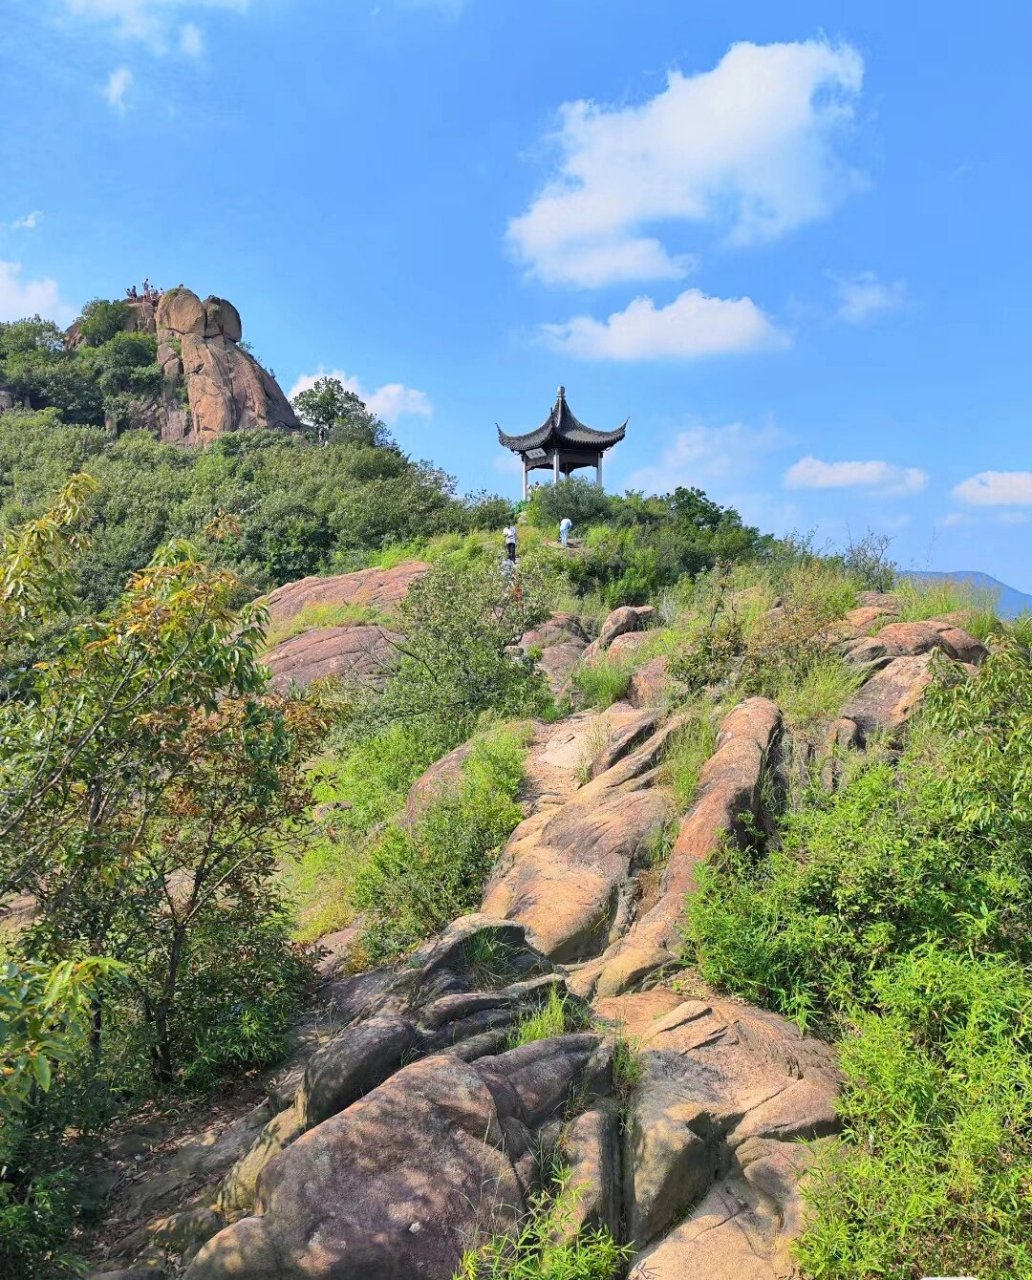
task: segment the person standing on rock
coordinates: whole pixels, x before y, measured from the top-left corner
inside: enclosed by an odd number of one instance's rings
[[[572,529],[572,521],[568,516],[561,519],[559,526],[559,540],[562,547],[567,549],[569,535]]]
[[[516,560],[516,543],[517,533],[515,523],[511,523],[503,529],[503,537],[509,562],[515,564]]]

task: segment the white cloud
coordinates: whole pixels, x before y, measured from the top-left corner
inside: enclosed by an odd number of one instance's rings
[[[920,492],[927,484],[927,473],[917,468],[897,466],[881,460],[832,462],[825,462],[812,456],[806,456],[795,463],[785,472],[784,481],[786,488],[800,489],[862,488],[889,496],[897,496]]]
[[[32,230],[36,229],[43,215],[41,210],[34,210],[21,217],[13,220],[10,224],[10,230]]]
[[[76,309],[61,300],[57,282],[49,277],[33,280],[22,280],[22,265],[18,262],[0,261],[0,322],[17,320],[38,314],[61,325],[69,325],[76,314]]]
[[[201,29],[194,22],[187,22],[182,25],[179,32],[179,44],[181,52],[192,58],[198,58],[204,53],[204,38]]]
[[[554,350],[585,359],[635,360],[673,358],[681,359],[788,346],[791,341],[750,298],[726,299],[711,297],[696,289],[686,290],[665,307],[657,307],[650,297],[638,297],[625,310],[613,313],[604,321],[583,314],[563,323],[542,325],[542,337]]]
[[[654,464],[636,470],[628,479],[628,488],[650,492],[668,492],[680,485],[688,487],[727,480],[737,481],[743,474],[751,470],[761,457],[784,447],[789,443],[789,437],[779,428],[771,424],[756,428],[738,422],[715,427],[697,424],[678,432]]]
[[[956,485],[952,491],[954,497],[975,506],[1015,506],[1032,505],[1032,471],[990,471],[978,473]]]
[[[862,87],[863,60],[852,46],[813,40],[761,46],[745,42],[732,46],[713,70],[692,75],[671,70],[664,90],[640,105],[619,108],[581,100],[562,105],[554,141],[560,154],[556,172],[527,210],[508,224],[510,247],[532,274],[549,283],[591,286],[614,280],[677,278],[685,275],[686,265],[641,229],[655,223],[677,221],[714,224],[731,242],[746,243],[772,238],[826,214],[864,179],[840,159],[836,146],[853,118],[853,104]]]
[[[103,95],[108,103],[118,112],[124,113],[126,109],[125,96],[131,87],[134,79],[132,70],[122,65],[111,72],[102,91]]]
[[[898,309],[906,303],[906,283],[902,280],[883,282],[872,272],[863,272],[853,277],[834,277],[838,299],[838,317],[850,323],[860,323],[879,313]]]
[[[203,34],[194,22],[179,23],[179,19],[189,13],[203,10],[220,9],[243,13],[248,9],[249,0],[64,0],[64,6],[69,15],[110,28],[120,38],[144,42],[155,52],[164,53],[177,44],[181,53],[192,57],[197,56],[203,46]]]
[[[328,370],[321,368],[314,373],[301,375],[290,389],[287,397],[291,400],[302,391],[310,389],[318,379],[326,377],[339,380],[345,388],[359,396],[371,412],[382,418],[385,423],[392,424],[401,416],[430,416],[433,412],[431,403],[425,391],[407,387],[400,383],[388,383],[372,391],[366,390],[358,379],[338,369]]]

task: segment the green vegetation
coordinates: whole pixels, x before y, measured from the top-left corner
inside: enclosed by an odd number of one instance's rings
[[[588,1024],[587,1013],[582,1002],[553,986],[549,991],[548,999],[540,1008],[524,1015],[512,1030],[508,1047],[513,1048],[585,1029]]]
[[[569,1169],[557,1166],[546,1188],[532,1197],[528,1213],[513,1234],[500,1237],[466,1254],[453,1280],[618,1280],[632,1252],[630,1247],[618,1244],[605,1228],[574,1235],[574,1221],[577,1193],[571,1186]]]
[[[389,626],[390,620],[387,614],[372,607],[356,604],[310,604],[304,606],[296,614],[276,625],[271,625],[268,629],[265,642],[270,649],[284,640],[304,633],[314,629],[358,625]]]
[[[452,479],[428,464],[414,462],[393,446],[378,447],[344,442],[318,449],[299,436],[273,431],[241,432],[223,436],[204,451],[161,442],[147,430],[129,430],[115,437],[96,427],[63,424],[53,409],[37,413],[11,412],[0,415],[0,526],[12,527],[43,512],[53,492],[77,471],[88,470],[97,484],[87,523],[92,541],[81,562],[78,592],[89,609],[112,603],[130,574],[146,565],[160,545],[176,535],[190,538],[206,561],[239,577],[238,603],[283,583],[311,574],[346,571],[364,566],[386,545],[418,548],[420,542],[449,530],[462,532],[497,522],[496,504],[491,500],[456,498]]]
[[[92,484],[73,477],[49,513],[2,537],[0,548],[0,664],[6,675],[6,696],[0,703],[0,897],[30,893],[37,912],[29,927],[8,937],[0,999],[3,1114],[0,1120],[0,1211],[5,1229],[0,1251],[6,1274],[59,1275],[61,1243],[71,1220],[72,1176],[64,1171],[66,1134],[86,1132],[127,1099],[184,1085],[203,1085],[280,1056],[308,965],[292,946],[274,873],[309,798],[302,762],[326,726],[317,708],[264,696],[261,613],[232,607],[239,586],[227,573],[210,569],[183,543],[171,544],[132,579],[109,613],[75,621],[73,588],[87,544],[83,533]]]
[[[727,854],[704,870],[686,927],[704,978],[844,1038],[846,1143],[822,1163],[810,1193],[815,1213],[800,1254],[814,1280],[840,1280],[859,1275],[973,1274],[988,1280],[1031,1275],[1027,1189],[1032,1175],[1027,1085],[1032,1071],[1028,966],[1032,961],[1027,905],[1032,887],[1032,633],[1021,623],[999,638],[977,675],[959,681],[944,664],[921,723],[898,762],[874,756],[856,767],[840,792],[783,817],[778,840],[765,854]]]
[[[574,685],[581,695],[585,706],[605,708],[625,698],[634,670],[634,662],[603,654],[593,661],[581,664],[575,670],[573,680]]]
[[[671,740],[664,755],[662,766],[664,781],[673,788],[677,813],[685,814],[694,802],[701,770],[715,749],[717,728],[713,711],[699,707],[689,709],[687,721]]]
[[[769,552],[774,540],[743,524],[737,512],[714,504],[701,490],[679,488],[664,497],[606,495],[596,485],[574,478],[557,487],[543,486],[534,491],[528,510],[529,521],[554,537],[560,518],[569,515],[583,547],[569,555],[567,571],[574,588],[579,594],[597,593],[609,605],[645,603],[686,576],[693,577],[722,561],[743,560]]]
[[[513,731],[494,730],[477,741],[464,765],[458,786],[443,786],[415,823],[393,822],[367,845],[351,874],[349,900],[366,921],[363,936],[365,953],[372,963],[393,960],[478,905],[484,884],[504,842],[523,815],[515,801],[523,775],[523,740]]]

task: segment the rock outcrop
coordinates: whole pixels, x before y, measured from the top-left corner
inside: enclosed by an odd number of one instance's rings
[[[164,420],[161,426],[162,439],[203,445],[230,431],[262,428],[297,430],[302,426],[277,381],[239,343],[243,334],[240,316],[235,307],[224,299],[210,297],[204,300],[182,287],[162,293],[153,314],[158,347],[157,357],[164,376]]]
[[[272,673],[270,684],[275,691],[284,692],[293,687],[304,688],[315,680],[336,676],[353,677],[374,687],[381,685],[397,658],[395,638],[390,631],[378,625],[353,624],[348,626],[318,628],[287,639],[272,648],[265,656],[264,661]]]
[[[157,360],[163,375],[163,394],[145,424],[167,441],[205,445],[227,432],[259,428],[300,430],[303,426],[276,380],[242,345],[242,322],[236,307],[226,299],[210,296],[203,300],[181,285],[158,295],[156,291],[128,301],[124,330],[153,334],[157,342]],[[66,345],[72,350],[83,342],[77,322],[65,334]]]
[[[386,613],[393,611],[405,597],[413,582],[426,573],[429,566],[423,562],[412,560],[389,569],[371,568],[328,577],[311,576],[280,586],[266,596],[263,601],[269,612],[271,625],[275,626],[288,621],[307,608],[314,606],[356,606]]]
[[[315,626],[287,638],[270,648],[263,659],[272,672],[271,687],[282,692],[293,686],[303,688],[315,680],[335,676],[353,677],[374,687],[379,686],[398,659],[397,638],[389,627],[371,619],[389,617],[406,595],[412,583],[427,571],[428,566],[416,560],[386,570],[373,568],[327,577],[308,577],[279,587],[264,599],[273,628],[285,626],[307,610],[353,608],[358,613],[368,611],[370,621],[356,621],[337,626]]]

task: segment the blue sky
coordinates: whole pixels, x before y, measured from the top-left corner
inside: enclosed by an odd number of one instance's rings
[[[630,416],[628,439],[611,455],[606,483],[660,491],[695,483],[773,532],[814,530],[821,542],[886,531],[899,562],[922,569],[983,569],[1024,590],[1032,589],[1030,153],[1032,83],[1026,71],[1032,11],[1014,4],[709,3],[603,0],[5,0],[0,54],[0,320],[38,310],[66,322],[92,296],[117,296],[142,277],[229,297],[242,311],[245,334],[288,391],[320,371],[338,371],[366,394],[408,450],[453,470],[463,488],[519,490],[493,429],[526,430],[542,421],[561,381],[579,418],[605,429]]]

